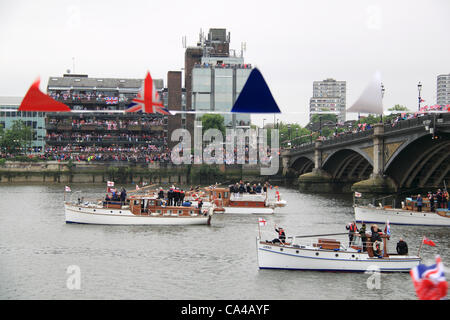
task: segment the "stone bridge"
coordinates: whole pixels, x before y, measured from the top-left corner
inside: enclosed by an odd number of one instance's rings
[[[298,178],[298,182],[301,189],[312,191],[342,191],[343,186],[352,186],[352,190],[376,193],[386,193],[430,187],[442,187],[444,178],[448,183],[450,176],[450,114],[431,114],[399,122],[394,126],[387,124],[376,124],[373,129],[360,132],[347,134],[325,140],[318,140],[311,144],[305,144],[293,149],[282,152],[283,172],[285,176]]]

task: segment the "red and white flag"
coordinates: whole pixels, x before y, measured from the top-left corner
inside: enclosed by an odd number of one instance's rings
[[[107,187],[113,187],[114,186],[114,182],[112,181],[107,181]]]
[[[431,240],[424,236],[423,239],[423,244],[426,244],[432,246],[436,246],[436,244]]]
[[[65,192],[71,192],[71,188],[69,186],[65,186]]]
[[[267,221],[263,218],[259,218],[259,225],[261,226],[265,226],[267,223]]]
[[[136,190],[140,190],[139,186],[138,185],[137,183],[136,185]]]
[[[358,192],[355,192],[354,196],[359,198],[360,196],[361,198],[362,194]]]

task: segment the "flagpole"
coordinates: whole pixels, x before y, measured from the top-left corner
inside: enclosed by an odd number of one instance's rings
[[[258,217],[258,224],[259,238],[261,240],[260,224],[259,219]]]
[[[421,242],[418,252],[417,256],[418,254],[418,257],[420,257],[420,253],[424,240],[425,236],[424,235]]]

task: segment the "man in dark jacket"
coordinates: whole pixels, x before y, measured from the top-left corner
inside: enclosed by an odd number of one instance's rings
[[[408,247],[406,242],[401,238],[400,238],[398,243],[397,244],[396,249],[398,254],[401,255],[407,255],[408,253]]]

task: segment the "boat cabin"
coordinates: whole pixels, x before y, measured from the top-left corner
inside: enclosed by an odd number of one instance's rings
[[[152,215],[156,216],[160,215],[167,216],[195,216],[201,214],[200,209],[191,205],[191,206],[184,205],[182,206],[167,206],[165,200],[161,199],[145,197],[135,197],[137,196],[128,198],[130,210],[134,215]]]
[[[209,201],[219,207],[248,207],[253,208],[262,207],[266,207],[266,196],[262,194],[251,194],[243,193],[236,197],[235,195],[230,193],[230,188],[207,188],[205,189],[207,193]]]

